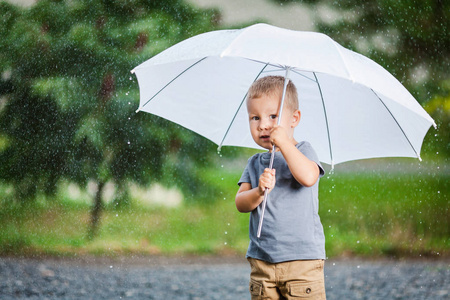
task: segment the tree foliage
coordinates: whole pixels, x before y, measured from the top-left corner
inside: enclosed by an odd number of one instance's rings
[[[447,132],[450,127],[449,99],[450,95],[450,1],[438,0],[339,0],[272,0],[280,3],[297,2],[309,5],[317,16],[317,30],[326,34],[344,46],[369,57],[384,67],[403,83],[421,104],[425,106],[438,125],[441,133],[436,133],[439,138],[434,138],[429,134],[427,143],[430,153],[443,152],[450,158],[450,146]]]
[[[450,90],[449,76],[450,52],[450,2],[442,0],[344,0],[340,1],[328,0],[273,0],[280,2],[298,2],[309,4],[318,15],[320,10],[327,11],[335,16],[332,20],[318,17],[317,30],[329,35],[344,46],[370,57],[383,66],[401,81],[416,97],[422,103],[430,100],[433,94],[447,95]]]
[[[60,179],[68,179],[85,186],[89,180],[97,182],[99,189],[96,199],[101,199],[101,189],[107,181],[113,181],[126,190],[126,182],[133,181],[143,184],[156,180],[171,182],[191,182],[183,185],[186,189],[195,187],[196,180],[187,169],[192,168],[193,164],[179,163],[179,168],[184,170],[182,177],[173,169],[163,168],[170,161],[183,161],[187,158],[197,164],[206,163],[213,146],[202,138],[168,122],[148,114],[135,114],[138,98],[137,83],[129,72],[137,65],[175,43],[193,35],[213,29],[213,11],[197,11],[181,1],[130,0],[126,1],[104,0],[40,0],[32,7],[25,9],[0,1],[0,107],[0,179],[13,185],[20,199],[32,199],[39,192],[54,193]]]

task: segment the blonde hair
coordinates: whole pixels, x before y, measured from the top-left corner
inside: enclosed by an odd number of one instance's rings
[[[250,87],[247,96],[247,100],[261,97],[263,95],[276,95],[281,99],[284,86],[285,77],[281,76],[267,76],[259,79],[254,82]],[[286,87],[285,106],[294,111],[299,109],[298,100],[298,96],[297,89],[290,79]]]

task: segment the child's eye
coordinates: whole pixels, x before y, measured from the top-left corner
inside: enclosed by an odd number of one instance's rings
[[[251,117],[251,120],[256,121],[260,120],[259,119],[259,117],[255,116]]]
[[[270,115],[270,119],[276,119],[277,117],[277,115]]]

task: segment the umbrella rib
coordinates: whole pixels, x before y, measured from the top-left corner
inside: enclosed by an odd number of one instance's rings
[[[383,105],[387,111],[388,111],[392,118],[396,123],[399,128],[406,139],[419,160],[419,161],[423,161],[422,160],[419,153],[416,150],[405,132],[393,114],[390,110],[385,103],[373,89],[371,89],[371,90]]]
[[[313,72],[315,78],[317,83],[321,98],[322,102],[323,109],[324,111],[325,121],[327,129],[327,134],[328,138],[329,148],[331,163],[331,168],[333,169],[334,167],[333,156],[331,140],[329,126],[328,120],[326,107],[325,104],[321,87],[318,79],[315,72]]]
[[[182,75],[190,69],[199,63],[207,58],[208,57],[204,57],[202,58],[191,65],[183,71],[180,73],[170,81],[155,94],[143,105],[140,107],[138,111],[142,109],[144,107],[152,100],[161,92],[173,82]]]
[[[239,105],[228,127],[219,145],[218,150],[220,151],[225,139],[227,136],[231,128],[231,127],[235,120],[237,115],[241,108],[247,96],[248,92],[244,95],[244,96]],[[266,63],[264,66],[253,81],[254,82],[256,81],[266,68],[269,64],[270,63]]]
[[[313,79],[301,73],[297,70],[293,69],[291,69],[292,72],[298,75],[314,82],[318,82],[316,81],[317,79],[316,77],[316,80]]]
[[[279,64],[276,64],[268,62],[266,62],[254,59],[248,58],[244,58],[246,59],[253,62],[263,64],[267,66],[270,66],[282,69],[283,71],[285,68],[286,67]]]

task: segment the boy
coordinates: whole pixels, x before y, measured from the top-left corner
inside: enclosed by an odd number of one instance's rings
[[[251,134],[256,143],[271,152],[273,145],[277,146],[272,170],[268,169],[271,154],[269,152],[256,154],[250,158],[238,184],[240,186],[235,199],[237,209],[241,212],[251,212],[249,230],[250,242],[246,257],[251,265],[250,290],[253,299],[295,299],[300,298],[325,299],[324,275],[323,270],[325,253],[323,228],[318,215],[318,180],[325,173],[319,162],[316,154],[308,142],[297,143],[293,138],[294,130],[300,120],[301,114],[298,108],[298,100],[296,88],[290,80],[287,86],[285,101],[280,126],[276,126],[284,83],[284,76],[268,76],[258,80],[248,89],[247,106]],[[269,193],[260,239],[256,237],[260,214],[259,205],[263,200],[266,187]]]

